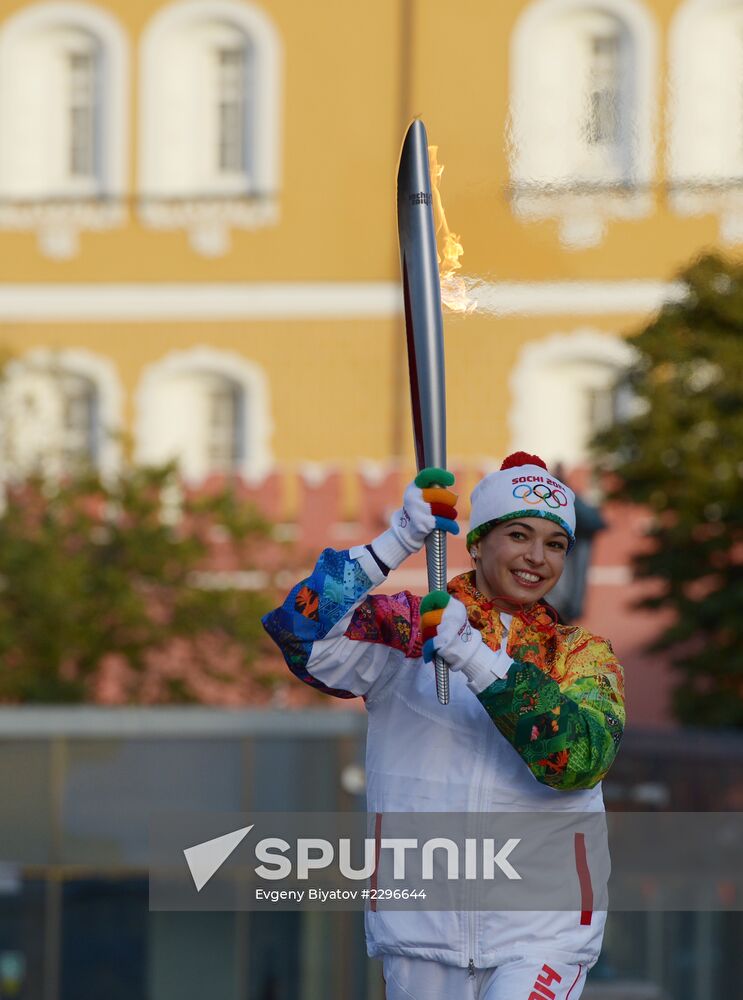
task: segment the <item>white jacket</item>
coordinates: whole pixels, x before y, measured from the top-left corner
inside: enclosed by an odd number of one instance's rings
[[[460,673],[450,672],[450,703],[443,707],[437,700],[433,671],[419,656],[418,599],[409,593],[369,599],[366,594],[385,577],[367,548],[359,547],[346,552],[324,551],[312,575],[293,589],[282,606],[263,618],[264,626],[279,645],[292,671],[306,682],[338,697],[363,696],[369,716],[366,758],[367,804],[384,836],[384,813],[395,812],[604,811],[600,783],[567,792],[540,782],[491,718]],[[410,911],[369,909],[365,917],[369,955],[397,954],[483,969],[526,955],[592,966],[600,953],[606,912],[591,912],[587,901],[583,911]],[[580,882],[578,870],[564,875]]]

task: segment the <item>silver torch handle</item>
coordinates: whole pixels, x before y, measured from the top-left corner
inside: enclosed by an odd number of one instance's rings
[[[446,590],[447,581],[446,532],[437,529],[433,531],[426,541],[426,554],[429,591],[434,590]],[[443,705],[447,705],[449,701],[449,672],[447,664],[440,655],[435,654],[434,659],[436,686],[438,701]]]

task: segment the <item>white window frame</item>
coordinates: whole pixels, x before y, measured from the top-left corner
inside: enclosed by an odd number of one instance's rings
[[[260,366],[233,352],[218,350],[204,345],[183,351],[174,352],[144,369],[135,396],[135,456],[137,461],[144,463],[160,463],[166,458],[153,447],[150,430],[155,420],[159,419],[158,396],[162,383],[180,375],[218,375],[238,385],[242,393],[241,415],[242,420],[241,435],[244,451],[241,462],[233,471],[249,482],[260,482],[272,467],[273,461],[269,443],[273,430],[273,422],[271,418],[268,379]]]
[[[743,243],[743,113],[738,120],[740,142],[738,161],[730,170],[706,170],[688,159],[686,153],[687,143],[700,132],[694,117],[696,103],[694,94],[688,91],[696,86],[693,76],[694,57],[700,22],[711,16],[729,16],[732,29],[739,32],[739,76],[737,96],[739,108],[743,110],[743,4],[722,0],[687,0],[675,12],[669,31],[669,61],[667,107],[667,147],[666,170],[669,181],[669,205],[681,216],[717,215],[720,240],[731,247]],[[725,157],[726,167],[730,161]]]
[[[67,172],[70,183],[93,184],[93,192],[99,184],[101,131],[105,126],[101,119],[100,98],[101,56],[97,40],[92,38],[93,44],[86,47],[85,51],[70,47],[67,52],[69,89],[67,111],[70,120],[66,151],[68,160]],[[86,138],[89,147],[86,151],[86,170],[75,169],[75,125],[72,119],[76,111],[85,111],[88,116],[87,129],[90,133]],[[85,74],[85,95],[81,94],[82,87],[78,90],[80,70],[80,66],[75,63],[84,60]]]
[[[216,444],[225,444],[216,440],[223,430],[227,430],[229,449],[229,454],[220,466],[209,466],[217,473],[232,473],[242,462],[246,448],[246,443],[243,439],[244,422],[243,411],[246,401],[245,388],[234,380],[218,375],[216,385],[219,389],[215,393],[215,385],[211,386],[208,392],[208,414],[210,425],[208,436],[208,446],[211,450]],[[222,408],[224,406],[230,419],[228,428],[224,427]],[[220,434],[215,434],[215,417],[219,417]]]
[[[93,430],[95,435],[96,467],[103,478],[111,478],[119,472],[122,460],[121,437],[123,414],[123,390],[115,367],[108,359],[81,348],[55,350],[38,347],[8,362],[3,371],[4,380],[8,381],[27,372],[58,373],[81,377],[90,381],[95,386],[97,407],[97,425]],[[4,475],[12,476],[16,470],[5,468]]]
[[[252,43],[246,38],[246,43],[239,47],[227,45],[220,46],[215,50],[217,82],[217,91],[215,95],[218,106],[216,120],[217,139],[215,151],[216,169],[221,176],[249,177],[250,167],[247,157],[252,120],[252,112],[250,104],[254,94],[248,93],[253,67],[249,64],[252,60]],[[223,121],[222,112],[228,104],[236,105],[238,112],[236,118],[238,122],[237,164],[223,162],[226,140],[222,133]],[[238,66],[228,67],[226,57],[238,56]],[[237,77],[237,85],[225,86],[233,75]],[[224,92],[230,89],[234,90],[231,95]]]
[[[68,258],[79,252],[79,231],[108,229],[121,226],[126,218],[127,171],[129,147],[128,107],[129,95],[129,52],[126,34],[115,17],[99,7],[77,0],[50,2],[46,1],[24,8],[0,25],[0,135],[4,141],[13,141],[8,134],[13,87],[13,58],[22,48],[24,40],[47,31],[69,29],[90,35],[97,42],[99,86],[98,103],[100,125],[97,171],[95,178],[71,178],[64,190],[39,190],[38,195],[15,202],[8,199],[7,193],[11,186],[8,174],[0,157],[0,229],[37,231],[40,250],[49,257]]]
[[[511,160],[512,207],[515,214],[527,221],[558,220],[560,241],[566,249],[579,250],[594,247],[605,239],[608,222],[613,219],[636,219],[650,214],[654,201],[651,189],[655,166],[654,134],[656,111],[656,85],[658,58],[657,29],[649,11],[636,0],[600,0],[596,4],[586,0],[538,0],[528,6],[517,22],[510,42],[510,100],[509,125]],[[559,185],[535,190],[522,166],[520,150],[539,139],[529,134],[529,109],[530,75],[534,53],[534,41],[552,20],[583,12],[602,12],[622,24],[632,47],[636,76],[633,82],[632,120],[633,159],[618,181],[610,179],[603,190],[599,180],[595,190]]]
[[[180,0],[159,10],[146,27],[140,49],[140,102],[138,184],[141,198],[140,213],[145,224],[160,229],[186,229],[193,249],[204,256],[220,256],[229,251],[231,228],[250,229],[277,224],[279,216],[279,193],[281,181],[282,89],[283,53],[280,36],[269,16],[258,5],[241,0]],[[202,23],[206,26],[221,22],[238,28],[250,42],[253,75],[252,134],[250,169],[250,189],[246,192],[242,178],[215,176],[208,191],[194,191],[191,196],[172,198],[167,183],[158,170],[158,143],[160,136],[157,114],[158,101],[146,98],[161,87],[161,47],[180,30]]]
[[[587,327],[582,327],[569,332],[558,332],[544,338],[530,342],[523,348],[509,378],[512,402],[509,412],[510,451],[524,450],[528,452],[538,451],[549,465],[561,460],[568,468],[586,463],[587,455],[567,441],[561,454],[543,453],[546,447],[538,441],[540,424],[534,422],[535,402],[533,393],[534,373],[555,369],[555,378],[559,378],[559,364],[579,361],[615,370],[617,375],[628,368],[636,357],[636,351],[621,336]]]
[[[609,139],[599,134],[600,128],[594,134],[590,133],[587,139],[588,145],[598,147],[602,146],[621,145],[623,140],[621,133],[621,124],[616,115],[617,97],[621,97],[622,82],[621,77],[621,61],[622,57],[621,26],[619,26],[619,32],[615,31],[608,33],[601,31],[593,33],[589,36],[592,44],[610,42],[611,52],[602,54],[593,52],[593,68],[596,72],[596,77],[593,81],[594,88],[593,94],[601,94],[608,89],[599,85],[609,82],[615,84],[615,98],[610,104],[608,115],[610,120],[608,128],[613,133]],[[600,127],[601,109],[595,116],[592,108],[587,109],[589,119],[596,119]],[[610,65],[612,74],[605,74]]]

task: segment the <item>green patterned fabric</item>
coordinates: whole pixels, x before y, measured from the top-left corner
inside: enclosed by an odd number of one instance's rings
[[[577,625],[558,625],[546,604],[538,603],[513,615],[506,649],[513,662],[505,678],[496,681],[476,696],[498,728],[520,755],[537,780],[558,790],[591,789],[606,775],[617,753],[625,721],[623,671],[609,642]],[[447,590],[465,604],[470,624],[480,631],[484,642],[495,651],[500,650],[504,627],[493,603],[477,590],[473,571],[452,579]]]
[[[498,728],[518,752],[539,782],[564,790],[592,788],[608,771],[617,753],[623,729],[624,712],[608,680],[602,677],[580,677],[563,694],[558,683],[532,663],[514,662],[506,677],[495,682],[477,696]]]

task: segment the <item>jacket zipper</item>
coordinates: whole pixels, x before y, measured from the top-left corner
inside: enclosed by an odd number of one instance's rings
[[[485,735],[476,787],[475,814],[475,832],[476,838],[481,829],[480,816],[484,792],[488,739]],[[476,951],[475,928],[476,912],[470,908],[468,915],[468,929],[469,933],[468,948],[470,957],[468,963],[468,976],[475,977],[475,965],[474,956]],[[477,885],[477,879],[474,884]]]
[[[470,905],[467,915],[468,923],[468,950],[469,954],[468,969],[468,976],[474,976],[475,962],[474,964],[475,941],[475,931],[474,927],[475,919],[475,914],[472,908],[472,888],[468,893]],[[480,768],[480,773],[478,774],[477,795],[475,801],[475,818],[481,799],[481,792],[483,765],[481,761]],[[474,832],[477,832],[477,824]]]
[[[482,829],[478,818],[481,814],[484,794],[486,766],[489,738],[485,735],[479,779],[477,786],[476,813],[476,831]],[[471,909],[468,914],[469,932],[469,950],[470,956],[468,964],[468,976],[475,977],[475,968],[474,955],[476,948],[474,925],[476,913]],[[509,634],[505,623],[500,619],[504,634]],[[501,641],[503,637],[502,632]]]

